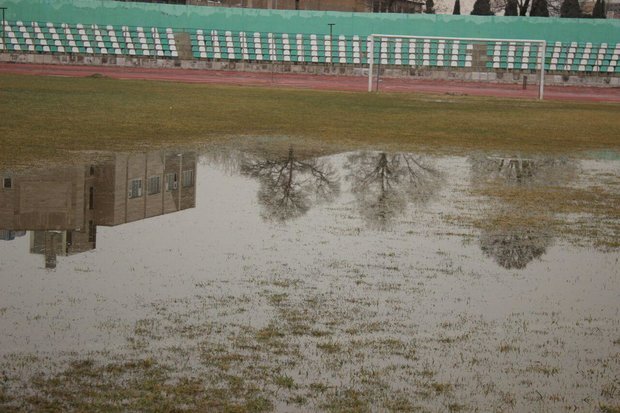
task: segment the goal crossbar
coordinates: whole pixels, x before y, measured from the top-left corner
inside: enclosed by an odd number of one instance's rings
[[[373,89],[374,55],[374,47],[375,39],[383,40],[384,39],[403,39],[438,40],[457,41],[472,42],[521,43],[538,44],[540,47],[537,58],[537,69],[539,66],[539,82],[538,99],[542,100],[544,98],[545,64],[546,44],[546,40],[528,39],[494,38],[451,37],[429,36],[401,35],[375,34],[371,34],[368,38],[369,43],[367,52],[368,52],[369,71],[368,72],[368,91],[372,93]]]

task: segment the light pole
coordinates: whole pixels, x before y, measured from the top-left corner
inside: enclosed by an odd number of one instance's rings
[[[330,32],[330,66],[333,67],[333,26],[336,24],[334,23],[328,23]]]
[[[2,11],[2,31],[3,49],[3,53],[6,53],[7,48],[6,41],[6,35],[5,37],[6,29],[5,14],[5,10],[7,10],[7,7],[0,7],[0,8]]]

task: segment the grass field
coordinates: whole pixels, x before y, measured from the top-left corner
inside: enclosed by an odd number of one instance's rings
[[[282,136],[311,139],[322,145],[335,144],[340,146],[381,145],[395,144],[411,148],[455,152],[473,150],[492,150],[554,153],[606,148],[620,148],[620,104],[604,104],[524,101],[438,95],[356,93],[194,85],[149,81],[124,81],[105,78],[62,78],[2,75],[0,79],[0,143],[11,151],[1,151],[0,162],[6,165],[28,163],[43,157],[62,159],[68,150],[131,150],[153,145],[180,145],[210,142],[238,136]]]

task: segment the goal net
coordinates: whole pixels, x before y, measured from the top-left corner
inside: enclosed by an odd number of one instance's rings
[[[441,37],[373,34],[368,37],[366,48],[368,61],[368,92],[378,91],[379,75],[382,70],[407,67],[432,71],[452,70],[462,72],[464,78],[480,81],[500,81],[504,79],[521,79],[526,75],[538,85],[538,99],[544,99],[544,63],[546,52],[546,41],[540,40]]]

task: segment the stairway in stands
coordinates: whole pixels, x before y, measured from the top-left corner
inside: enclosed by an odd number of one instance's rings
[[[184,60],[190,60],[193,58],[192,51],[191,42],[189,33],[183,32],[175,32],[174,35],[177,47],[177,50],[179,55],[179,59]]]

